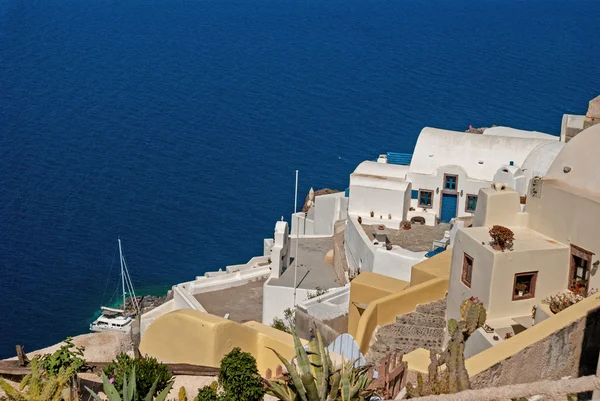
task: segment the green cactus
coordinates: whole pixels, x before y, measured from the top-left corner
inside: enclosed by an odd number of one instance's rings
[[[485,323],[486,317],[486,312],[483,304],[479,302],[477,298],[473,298],[473,297],[462,302],[460,310],[462,319],[465,323],[465,331],[470,335]]]
[[[407,383],[407,393],[409,398],[413,398],[430,395],[453,393],[470,389],[470,380],[465,366],[464,353],[465,343],[470,336],[474,332],[485,323],[486,311],[482,304],[475,298],[471,298],[462,302],[460,309],[462,320],[458,322],[452,318],[447,323],[448,332],[450,339],[446,348],[440,355],[430,350],[430,358],[431,362],[428,368],[428,377],[426,382],[421,375],[417,374],[417,386]],[[440,372],[442,365],[446,367]]]
[[[325,349],[321,335],[317,329],[317,339],[310,342],[308,346],[308,353],[304,348],[295,332],[293,333],[296,356],[296,364],[289,362],[275,350],[270,348],[275,353],[287,370],[287,376],[283,379],[271,379],[266,382],[268,393],[283,401],[320,401],[324,400],[337,401],[355,401],[367,399],[371,393],[367,389],[371,381],[367,374],[369,367],[353,368],[355,361],[343,361],[340,367],[334,366],[327,350]]]

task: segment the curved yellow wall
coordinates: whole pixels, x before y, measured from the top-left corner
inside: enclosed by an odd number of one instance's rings
[[[350,297],[348,323],[348,333],[356,337],[356,331],[363,312],[371,303],[386,296],[400,292],[409,286],[408,282],[371,272],[363,272],[352,280],[350,288]]]
[[[143,336],[140,346],[140,353],[151,355],[164,362],[194,364],[198,365],[218,367],[223,356],[236,347],[240,347],[243,351],[251,353],[256,358],[259,371],[263,376],[268,368],[274,369],[280,362],[272,351],[266,347],[272,347],[289,360],[295,356],[292,336],[276,329],[254,322],[242,324],[209,314],[189,309],[182,309],[163,315],[151,324]]]
[[[448,279],[440,278],[436,278],[402,291],[371,302],[360,318],[354,338],[364,354],[368,351],[370,342],[373,334],[377,326],[394,323],[397,316],[414,311],[418,304],[424,304],[444,298],[448,288]]]
[[[368,272],[362,273],[351,282],[349,313],[348,332],[353,335],[362,352],[367,353],[373,333],[378,326],[394,323],[397,316],[414,311],[417,305],[431,302],[444,298],[448,289],[450,268],[452,259],[452,249],[443,252],[413,266],[411,272],[411,283],[374,273]]]

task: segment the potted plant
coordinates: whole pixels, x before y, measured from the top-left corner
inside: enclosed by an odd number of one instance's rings
[[[507,249],[511,250],[513,246],[514,234],[509,228],[499,225],[495,225],[488,231],[492,239],[492,247],[495,249],[505,251],[503,250]]]
[[[579,279],[577,280],[573,280],[573,283],[571,287],[572,292],[576,294],[585,294],[587,283],[585,280]]]
[[[528,287],[527,284],[523,283],[518,283],[514,286],[517,291],[518,296],[521,297],[523,296]]]
[[[370,213],[370,217],[372,217],[373,219],[374,215],[374,211],[371,211]]]

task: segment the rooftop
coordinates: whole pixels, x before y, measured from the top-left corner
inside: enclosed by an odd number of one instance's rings
[[[513,231],[514,235],[513,247],[512,252],[535,250],[546,250],[568,248],[565,244],[560,243],[533,230],[523,227],[508,227]],[[467,235],[480,243],[484,243],[487,247],[491,241],[488,227],[473,227],[463,231]],[[489,249],[494,252],[502,252],[494,250],[490,247]]]
[[[410,230],[400,230],[386,227],[386,231],[388,239],[393,245],[397,245],[405,249],[415,252],[425,252],[430,251],[434,240],[439,240],[443,238],[445,231],[450,230],[450,225],[446,223],[441,223],[435,226],[431,226],[416,224],[413,223]],[[376,226],[364,224],[362,226],[366,234],[371,240],[375,238]]]
[[[337,287],[341,286],[337,280],[334,270],[333,265],[326,261],[326,255],[329,250],[333,249],[333,242],[331,238],[300,238],[298,245],[298,258],[296,258],[296,238],[292,238],[290,242],[290,250],[291,258],[290,265],[282,274],[279,279],[272,279],[269,284],[277,286],[293,287],[294,285],[296,263],[298,263],[296,276],[297,278],[297,288],[308,289],[314,290],[318,287],[325,289]]]
[[[263,286],[265,281],[265,279],[253,281],[241,286],[234,287],[193,295],[202,305],[208,313],[222,317],[229,313],[229,320],[235,321],[241,323],[249,321],[262,321]]]

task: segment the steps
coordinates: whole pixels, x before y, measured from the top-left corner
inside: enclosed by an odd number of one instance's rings
[[[384,357],[388,351],[398,351],[405,354],[419,348],[431,349],[437,352],[441,351],[444,340],[444,330],[446,326],[445,315],[446,301],[445,299],[417,306],[414,312],[398,316],[395,323],[378,327],[375,332],[366,356],[367,362],[377,366]]]

